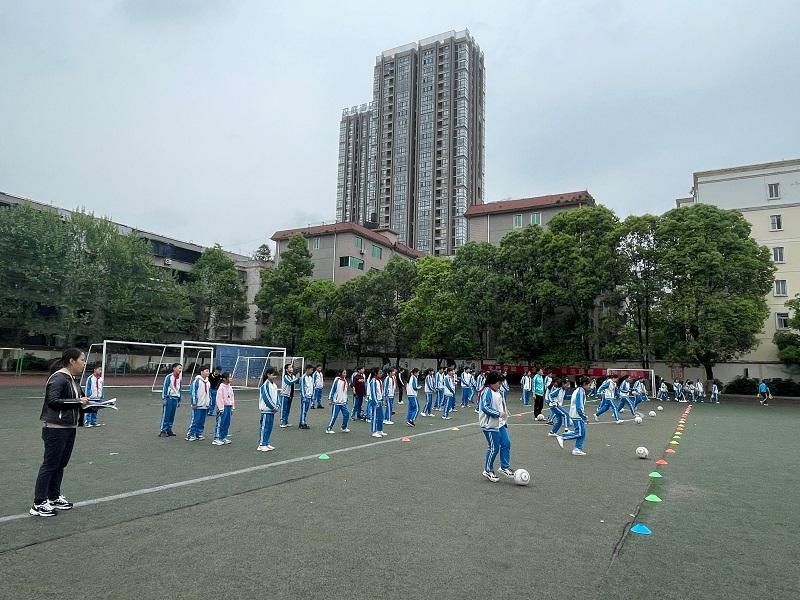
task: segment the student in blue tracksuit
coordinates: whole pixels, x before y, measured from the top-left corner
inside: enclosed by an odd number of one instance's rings
[[[575,440],[575,447],[572,451],[573,455],[580,456],[587,455],[583,450],[586,434],[586,424],[587,420],[585,409],[586,394],[590,386],[588,378],[579,375],[576,379],[576,388],[571,395],[569,415],[574,428],[573,432],[565,433],[555,438],[559,446],[563,449],[565,440]]]
[[[315,394],[314,397],[315,402],[312,406],[312,408],[323,408],[322,399],[324,384],[324,374],[322,365],[318,365],[313,375],[314,389]]]
[[[419,368],[413,368],[410,373],[406,387],[406,393],[408,402],[407,415],[407,425],[411,427],[415,427],[416,418],[419,412],[419,407],[417,395],[420,388],[418,381],[419,373]]]
[[[176,435],[172,429],[174,422],[176,410],[181,401],[181,381],[182,365],[177,362],[172,364],[172,372],[165,377],[164,383],[162,389],[162,402],[163,406],[159,437],[172,437]]]
[[[314,370],[312,365],[307,365],[305,369],[305,373],[302,377],[300,382],[301,390],[301,402],[299,424],[299,429],[304,430],[308,430],[307,418],[308,412],[315,404]]]
[[[763,379],[759,385],[758,392],[759,401],[762,406],[767,406],[770,398],[771,400],[771,393],[769,388],[767,379]]]
[[[503,397],[503,399],[507,404],[510,388],[508,380],[508,373],[506,369],[502,373],[502,377],[500,389],[500,392]]]
[[[278,378],[278,370],[274,367],[269,367],[264,375],[259,391],[260,431],[258,451],[267,452],[275,449],[270,442],[271,435],[274,424],[275,415],[279,407],[279,395],[278,388],[275,382]]]
[[[511,441],[507,423],[508,411],[506,403],[499,391],[502,377],[498,372],[490,372],[486,378],[486,386],[481,393],[479,401],[479,425],[487,442],[487,447],[482,475],[491,482],[496,482],[500,479],[494,472],[494,462],[499,452],[502,473],[509,478],[514,477],[514,470],[511,466]]]
[[[659,387],[658,399],[665,402],[669,400],[669,391],[667,386],[666,381],[662,380]]]
[[[563,406],[563,402],[565,393],[563,381],[557,377],[553,382],[548,397],[548,406],[552,412],[553,425],[547,436],[553,437],[557,436],[562,425],[568,430],[570,423],[569,414]]]
[[[720,393],[718,385],[716,381],[712,382],[710,402],[713,403],[719,404]]]
[[[643,402],[647,400],[647,390],[646,385],[643,378],[639,378],[633,385],[634,402],[634,410]]]
[[[623,423],[619,416],[618,407],[615,401],[615,395],[616,385],[612,375],[609,375],[606,380],[602,383],[598,389],[601,399],[597,407],[594,417],[595,421],[598,421],[600,416],[610,409],[612,411],[613,417],[616,423]]]
[[[397,390],[397,383],[396,368],[390,367],[387,371],[383,380],[384,402],[384,419],[383,423],[387,425],[393,425],[394,423],[391,418],[393,411],[394,403]]]
[[[445,367],[440,367],[437,371],[435,376],[436,392],[434,410],[441,410],[443,402],[444,396],[444,387]]]
[[[369,403],[372,405],[371,422],[371,435],[376,438],[385,437],[387,434],[383,431],[384,417],[384,413],[383,400],[384,396],[383,387],[383,373],[379,368],[370,380],[368,390]]]
[[[432,416],[434,401],[434,395],[436,392],[436,386],[435,377],[433,369],[429,368],[425,370],[424,391],[426,398],[426,403],[420,415],[425,417]]]
[[[521,379],[520,384],[522,392],[522,401],[524,406],[529,406],[533,388],[533,380],[532,373],[530,369],[526,369],[524,374]]]
[[[92,374],[88,378],[85,387],[85,396],[91,401],[103,401],[103,382],[101,365],[96,365]],[[97,415],[98,409],[94,408],[87,408],[84,415],[84,427],[98,427],[103,424],[97,422]]]
[[[205,421],[208,413],[208,407],[210,403],[210,383],[208,379],[210,372],[208,366],[202,366],[199,373],[190,386],[190,396],[192,411],[192,416],[185,438],[187,441],[204,440],[204,434]]]
[[[629,376],[623,378],[619,386],[620,408],[624,406],[630,410],[632,417],[636,416],[635,406],[633,398],[633,392],[631,384],[631,377]]]
[[[473,389],[473,376],[470,368],[466,367],[463,371],[460,377],[460,381],[462,390],[461,403],[461,407],[464,408],[468,406],[471,400]]]
[[[456,392],[455,383],[455,370],[453,367],[449,367],[443,380],[444,388],[443,411],[442,419],[448,420],[452,418],[450,415],[455,406],[455,396]]]
[[[289,419],[294,390],[294,384],[298,381],[299,377],[294,375],[294,368],[293,364],[286,364],[284,368],[282,379],[282,385],[280,391],[280,401],[279,403],[281,411],[280,423],[279,427],[282,428],[290,427]]]
[[[683,390],[683,385],[681,381],[676,379],[673,384],[674,396],[676,402],[680,402],[682,403],[686,401]]]
[[[347,405],[347,393],[348,387],[346,370],[341,370],[333,381],[328,399],[331,406],[331,417],[329,421],[325,432],[330,435],[335,433],[334,427],[340,412],[342,415],[342,420],[341,431],[347,433],[350,431],[348,427],[350,415]]]

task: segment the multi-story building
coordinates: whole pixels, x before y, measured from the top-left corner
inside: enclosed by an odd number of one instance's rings
[[[159,267],[170,270],[182,281],[186,280],[194,264],[201,256],[206,248],[200,245],[149,232],[111,221],[123,235],[133,235],[147,240],[152,258],[152,263]],[[258,310],[255,304],[255,297],[260,288],[262,269],[273,264],[254,260],[250,257],[226,251],[224,252],[234,263],[247,298],[248,308],[248,318],[235,324],[232,337],[233,341],[254,340],[259,334],[257,319]],[[0,192],[0,208],[24,204],[38,210],[54,211],[64,219],[69,219],[73,211]],[[214,339],[222,339],[222,335],[227,336],[227,327],[220,327],[218,332],[213,326],[209,336]]]
[[[487,242],[497,245],[504,236],[515,229],[520,229],[528,225],[546,225],[555,214],[566,210],[595,205],[595,200],[587,190],[568,193],[500,201],[470,206],[465,213],[468,224],[468,240],[476,242]]]
[[[721,208],[739,211],[752,226],[751,236],[758,243],[768,247],[777,269],[772,291],[767,296],[770,313],[758,338],[760,343],[754,350],[739,359],[740,362],[763,363],[778,362],[778,351],[773,341],[775,332],[788,329],[789,311],[784,303],[800,292],[800,159],[775,162],[742,166],[694,173],[692,196],[678,199],[675,204],[679,207],[700,203],[710,204]]]
[[[469,206],[482,203],[484,194],[484,153],[485,73],[483,52],[467,30],[445,33],[385,51],[376,57],[373,79],[373,97],[367,154],[367,189],[362,212],[346,194],[347,184],[342,185],[341,211],[337,194],[337,221],[349,220],[396,231],[401,242],[425,254],[451,255],[467,241],[466,211]],[[340,131],[340,183],[348,178],[347,160],[348,136],[344,135],[344,148]]]
[[[370,126],[373,115],[372,105],[362,105],[343,110],[340,126],[338,171],[337,176],[337,193],[336,222],[356,222],[361,223],[374,221],[374,210],[375,188],[368,185],[368,159]],[[367,209],[368,191],[371,199],[369,213]]]
[[[395,256],[410,260],[419,258],[422,254],[399,242],[398,233],[384,229],[369,229],[359,224],[346,222],[295,229],[277,231],[271,239],[276,242],[275,264],[280,263],[282,253],[287,249],[289,238],[298,233],[306,238],[314,267],[312,279],[329,279],[338,285],[374,269],[383,269],[390,259]]]

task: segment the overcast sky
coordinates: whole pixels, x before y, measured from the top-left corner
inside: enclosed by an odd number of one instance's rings
[[[342,108],[370,101],[374,60],[380,51],[446,31],[468,28],[486,55],[486,201],[587,189],[619,215],[665,211],[690,190],[693,171],[800,157],[800,2],[679,1],[499,2],[452,0],[388,3],[344,0],[334,3],[203,0],[135,0],[109,1],[0,0],[0,191],[67,208],[81,207],[135,227],[203,244],[218,242],[230,250],[248,254],[277,230],[334,220],[339,122]]]

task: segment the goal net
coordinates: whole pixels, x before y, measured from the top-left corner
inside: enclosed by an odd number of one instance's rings
[[[202,347],[213,348],[214,356],[213,366],[218,367],[222,373],[228,372],[231,376],[231,383],[235,389],[257,389],[267,368],[271,366],[282,367],[286,354],[286,349],[281,347],[256,346],[240,344],[185,341],[181,343],[185,348]]]
[[[630,376],[636,379],[644,379],[647,390],[647,394],[649,398],[655,398],[657,393],[655,375],[653,369],[606,369],[606,375],[611,375],[615,378],[620,378],[624,376]]]
[[[22,348],[0,348],[0,372],[9,373],[13,373],[16,375],[22,375],[22,366],[24,351]]]

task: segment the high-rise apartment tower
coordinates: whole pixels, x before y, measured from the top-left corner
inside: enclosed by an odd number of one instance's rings
[[[373,82],[373,102],[360,118],[368,129],[367,148],[350,149],[350,139],[362,144],[365,138],[356,134],[350,135],[352,111],[343,116],[340,137],[339,177],[337,195],[337,219],[397,231],[400,242],[426,254],[450,255],[467,241],[467,226],[464,214],[469,206],[482,203],[484,195],[484,145],[485,75],[483,54],[468,30],[445,33],[386,51],[376,57]],[[359,187],[352,179],[357,171],[348,169],[348,160],[351,155],[366,156],[366,186],[362,205],[360,196],[348,195],[347,190]]]

